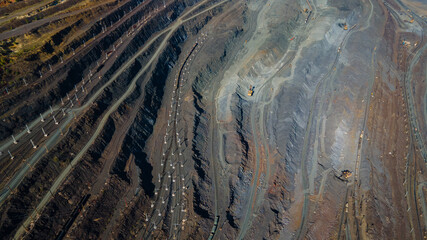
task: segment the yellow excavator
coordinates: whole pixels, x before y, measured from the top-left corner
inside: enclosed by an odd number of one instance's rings
[[[254,88],[251,84],[248,91],[248,96],[252,96],[254,91],[253,92],[253,88]]]
[[[344,23],[343,28],[344,30],[348,30],[348,27],[346,23]]]
[[[414,19],[412,15],[409,15],[410,19],[409,21],[405,19],[404,22],[414,23],[415,20]]]
[[[344,170],[340,173],[342,173],[342,178],[343,176],[346,180],[347,179],[352,176],[352,172],[348,170]]]

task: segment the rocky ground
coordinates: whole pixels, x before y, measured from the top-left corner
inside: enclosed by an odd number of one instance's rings
[[[424,239],[427,234],[426,177],[427,148],[426,19],[427,5],[421,1],[323,0],[273,0],[265,1],[251,0],[77,1],[0,1],[0,178],[0,236],[4,239],[388,239]]]

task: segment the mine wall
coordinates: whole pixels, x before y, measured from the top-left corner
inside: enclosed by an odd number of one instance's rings
[[[2,206],[4,214],[8,214],[13,223],[4,222],[0,230],[3,236],[11,236],[33,209],[35,205],[47,191],[52,181],[71,160],[72,156],[63,155],[63,149],[71,150],[75,148],[77,153],[82,144],[73,144],[73,142],[86,142],[92,131],[89,126],[94,125],[113,100],[118,98],[141,65],[137,60],[130,69],[126,71],[110,86],[101,95],[82,119],[92,116],[89,121],[79,120],[75,129],[71,129],[57,147],[51,150],[35,167],[33,174],[24,179],[24,183],[17,190],[17,194],[11,197],[12,206],[8,203]],[[184,30],[180,29],[173,37],[172,44],[163,54],[154,72],[153,78],[145,85],[147,96],[144,101],[144,107],[140,111],[134,125],[124,143],[124,147],[112,170],[118,189],[114,190],[114,184],[112,184],[112,192],[107,190],[101,198],[112,204],[117,203],[121,187],[121,180],[128,180],[120,170],[123,163],[123,156],[131,153],[136,155],[136,162],[142,171],[140,175],[144,192],[148,196],[153,196],[153,187],[150,177],[150,164],[142,148],[143,144],[139,145],[140,149],[135,149],[136,145],[130,144],[136,141],[145,141],[150,135],[157,116],[157,111],[161,104],[164,84],[170,67],[174,65],[180,52],[178,45],[187,38]],[[67,213],[72,211],[80,198],[86,193],[89,185],[81,184],[76,184],[72,181],[91,182],[101,169],[101,164],[98,159],[103,150],[110,140],[114,125],[110,119],[104,129],[102,136],[96,141],[101,143],[96,143],[89,151],[78,165],[59,192],[45,209],[31,232],[31,236],[42,236],[46,238],[52,238],[58,233],[69,217]],[[73,84],[72,80],[79,81],[84,68],[85,62],[76,62],[63,84],[61,88],[72,88]],[[21,192],[33,192],[34,196],[26,194],[27,198],[21,199],[27,207],[27,210],[19,207],[20,202],[17,198]],[[93,237],[102,231],[102,227],[109,221],[105,220],[97,224],[98,228],[91,225]],[[86,54],[84,59],[94,57],[102,50],[96,49]],[[129,45],[127,52],[133,52],[138,42],[134,41],[134,45]],[[48,159],[58,159],[59,163],[55,163]],[[37,190],[35,185],[43,185],[41,189]],[[126,100],[126,104],[131,104],[134,100]],[[96,205],[94,209],[102,208],[103,206]],[[133,99],[139,95],[132,94]],[[47,178],[51,181],[40,181]],[[53,97],[56,93],[50,92]],[[121,58],[118,62],[126,60]],[[83,125],[84,129],[78,130]],[[64,204],[65,199],[69,204]],[[83,133],[88,131],[89,135]],[[169,24],[170,20],[164,23]],[[44,105],[45,109],[49,105]],[[72,195],[74,199],[69,199]]]
[[[271,211],[283,214],[276,214],[275,221],[269,223],[270,231],[264,233],[267,238],[272,235],[277,235],[287,226],[287,222],[292,220],[287,214],[287,210],[295,200],[294,192],[302,190],[295,188],[297,179],[294,178],[308,178],[312,166],[305,163],[305,168],[301,169],[301,161],[309,162],[311,158],[312,148],[303,149],[305,140],[312,141],[315,129],[306,124],[309,122],[310,112],[315,116],[317,105],[312,106],[314,95],[318,88],[323,84],[322,74],[328,72],[328,69],[333,61],[333,57],[336,51],[334,47],[328,44],[327,40],[323,40],[312,45],[305,51],[310,53],[312,57],[299,60],[296,65],[293,78],[285,82],[278,95],[274,99],[271,107],[277,114],[272,116],[267,130],[270,136],[275,139],[277,150],[280,155],[280,159],[275,162],[275,182],[280,183],[281,189],[276,192],[281,198],[273,197],[272,194],[267,195]],[[287,233],[281,233],[289,237],[293,235],[290,229],[286,229]],[[306,131],[309,131],[308,136]]]
[[[229,180],[230,198],[227,213],[227,218],[230,222],[230,226],[239,228],[242,219],[246,212],[245,206],[250,201],[249,198],[250,188],[251,182],[254,176],[253,167],[255,162],[254,157],[253,143],[250,137],[252,134],[251,124],[246,124],[251,122],[250,117],[251,106],[252,104],[243,99],[237,94],[233,94],[232,101],[233,103],[231,109],[233,117],[231,124],[233,127],[233,135],[236,134],[237,138],[233,139],[232,136],[225,139],[235,144],[235,149],[228,147],[224,149],[225,154],[235,151],[239,152],[240,159],[235,159],[234,161],[240,162],[237,172],[230,172]]]
[[[192,180],[193,192],[193,207],[194,213],[202,219],[198,223],[199,226],[197,230],[205,234],[210,231],[215,217],[213,210],[213,205],[214,193],[212,187],[212,160],[210,154],[210,141],[218,142],[213,139],[209,139],[209,128],[211,127],[212,121],[216,122],[211,113],[211,106],[206,103],[210,101],[202,96],[205,92],[215,87],[215,81],[218,77],[218,73],[222,71],[225,65],[231,58],[232,54],[244,35],[241,26],[237,26],[233,31],[228,31],[226,35],[216,40],[217,44],[215,52],[210,53],[210,60],[206,64],[201,66],[198,75],[194,76],[194,81],[192,85],[192,106],[194,113],[194,123],[192,132],[189,138],[193,139],[191,147],[195,173]],[[230,213],[227,217],[229,223],[233,226],[237,228]],[[242,151],[248,148],[242,135]],[[233,192],[231,189],[231,198],[223,200],[233,202]],[[236,129],[240,128],[237,120],[233,125]],[[189,235],[194,237],[199,235]],[[198,28],[195,32],[199,31]]]
[[[152,170],[152,161],[158,161],[158,159],[149,159],[145,149],[146,141],[150,138],[156,121],[159,108],[161,107],[165,83],[168,78],[171,67],[175,65],[181,50],[179,46],[186,38],[186,32],[181,27],[172,37],[168,45],[160,56],[156,65],[148,82],[140,86],[144,88],[142,97],[143,99],[141,106],[129,101],[125,103],[139,109],[133,122],[124,139],[121,150],[110,173],[120,179],[124,182],[129,183],[130,179],[124,171],[126,163],[130,156],[134,156],[135,165],[140,169],[139,176],[139,180],[142,191],[139,192],[135,204],[128,210],[134,213],[131,218],[122,218],[117,221],[120,221],[113,224],[119,228],[117,237],[121,239],[126,239],[132,236],[136,230],[141,228],[140,223],[135,222],[138,219],[142,219],[144,215],[150,212],[148,200],[154,196],[154,182]],[[116,186],[110,184],[110,189]],[[134,98],[139,96],[135,94]]]
[[[125,88],[137,73],[141,67],[137,60],[128,70],[121,74],[119,78],[112,85],[105,89],[103,94],[95,101],[90,110],[86,111],[85,116],[79,120],[66,136],[55,148],[50,150],[34,168],[33,174],[25,178],[22,185],[17,190],[17,195],[12,197],[11,201],[17,204],[21,201],[15,201],[21,193],[29,197],[25,199],[25,203],[32,202],[31,207],[22,209],[12,206],[4,207],[8,205],[1,206],[6,208],[5,212],[11,212],[12,216],[14,209],[20,209],[21,214],[17,217],[13,216],[15,227],[19,227],[19,223],[32,211],[33,205],[36,202],[46,193],[53,180],[72,159],[74,157],[69,155],[65,152],[70,150],[76,153],[79,152],[83,144],[89,140],[90,134],[95,130],[91,127],[95,125],[100,118],[114,99],[118,99],[125,90]],[[8,224],[6,223],[1,225],[7,232]],[[23,193],[30,192],[36,196],[33,196]],[[113,129],[110,124],[108,128]],[[52,169],[47,172],[46,169]],[[39,185],[43,186],[40,189]]]
[[[30,6],[35,3],[39,1],[37,0],[27,0],[29,1],[25,1],[17,2],[16,4],[4,6],[1,8],[0,9],[0,14],[5,14],[9,12],[11,12],[24,7],[26,6]]]
[[[232,115],[231,128],[232,134],[224,134],[224,153],[227,163],[234,165],[236,161],[240,166],[229,173],[228,188],[230,189],[228,207],[226,211],[226,224],[229,224],[231,228],[227,228],[227,238],[235,238],[238,230],[242,227],[242,223],[246,213],[245,207],[249,201],[249,195],[251,184],[254,178],[255,155],[253,137],[258,138],[257,133],[252,132],[251,125],[250,112],[254,107],[252,101],[247,101],[238,94],[233,94],[231,108]],[[299,97],[306,95],[302,89],[295,89],[293,85],[301,86],[298,84],[287,82],[285,84],[289,84],[289,92],[283,92],[273,96],[272,111],[281,115],[277,119],[271,120],[268,113],[265,119],[268,123],[268,135],[276,137],[274,142],[281,143],[287,143],[286,138],[296,139],[298,134],[304,134],[303,130],[305,126],[299,126],[298,121],[303,122],[297,117],[291,121],[288,116],[301,114],[304,107],[309,105],[303,103],[307,102]],[[287,209],[290,205],[289,199],[286,195],[293,191],[291,189],[280,188],[277,192],[271,192],[265,195],[269,203],[260,207],[261,216],[266,216],[271,212],[275,217],[273,222],[264,222],[262,218],[253,220],[259,224],[252,224],[253,227],[266,226],[265,231],[258,231],[256,236],[263,236],[268,239],[279,231],[278,229],[285,227],[286,220],[283,216],[283,208]],[[280,30],[280,36],[272,36],[270,46],[280,49],[280,52],[285,53],[289,46],[283,39],[290,38],[298,25],[297,22],[299,18],[298,13],[290,16],[290,20],[281,26],[286,26],[286,28]],[[275,163],[273,175],[278,174],[275,179],[278,187],[289,184],[289,187],[295,186],[285,176],[284,171],[293,168],[295,172],[300,164],[287,161],[282,157],[283,164]],[[296,149],[290,151],[285,149],[292,148],[296,142],[291,143],[278,146],[279,151],[284,155],[289,154],[298,157],[300,152]],[[302,106],[292,114],[285,113],[294,106]],[[234,152],[239,152],[239,159],[234,159],[230,157]],[[283,126],[287,126],[289,134],[283,132]],[[278,126],[282,127],[279,134]],[[243,90],[244,94],[248,91]],[[298,82],[302,81],[298,78]]]
[[[47,193],[53,181],[70,162],[75,154],[70,155],[68,151],[78,153],[85,142],[89,140],[90,136],[89,132],[93,132],[93,126],[108,106],[108,102],[112,100],[111,95],[107,92],[87,111],[85,117],[80,118],[76,125],[69,130],[64,137],[55,148],[50,150],[34,167],[33,171],[27,176],[23,180],[22,184],[17,188],[16,193],[11,196],[1,207],[3,214],[7,214],[8,218],[5,218],[0,227],[0,233],[4,236],[8,236],[16,230],[29,213],[33,211],[36,203],[40,201],[43,196]],[[26,207],[19,207],[22,202]]]
[[[50,3],[45,5],[45,6],[49,6],[48,8],[43,11],[38,12],[37,14],[33,14],[32,16],[24,17],[25,18],[14,19],[7,24],[4,24],[6,25],[0,27],[0,32],[3,32],[12,28],[16,28],[22,25],[24,25],[32,22],[35,20],[42,19],[51,15],[55,13],[66,9],[78,3],[80,1],[76,0],[67,0],[69,1],[64,1],[60,4],[55,5],[55,6],[51,5],[54,1]],[[114,3],[107,4],[112,7],[116,4]]]
[[[399,47],[403,38],[410,37],[403,33],[393,31],[399,23],[390,15],[386,20],[379,20],[385,29],[379,34],[382,38],[377,45],[377,66],[371,94],[373,94],[369,109],[374,109],[375,113],[369,112],[365,134],[368,141],[363,153],[366,157],[366,161],[361,163],[361,177],[366,180],[361,182],[359,191],[363,193],[357,197],[358,202],[354,207],[366,213],[366,218],[360,221],[361,231],[361,236],[372,238],[419,238],[426,234],[422,232],[423,227],[413,223],[419,216],[411,216],[410,208],[419,208],[418,202],[409,202],[411,194],[407,187],[407,174],[415,175],[409,166],[413,163],[424,165],[422,158],[414,147],[411,138],[408,114],[408,103],[404,100],[405,76],[399,74],[399,70],[405,71],[412,59],[412,56],[406,56]],[[401,222],[400,219],[409,219]]]
[[[168,76],[169,66],[174,64],[179,53],[178,44],[185,39],[185,33],[181,28],[174,36],[170,46],[167,47],[160,58],[151,78],[145,85],[141,86],[145,88],[144,93],[144,99],[142,107],[135,105],[135,100],[139,98],[139,94],[134,94],[127,100],[125,104],[138,108],[140,108],[133,123],[128,132],[122,145],[122,149],[113,166],[110,173],[111,175],[109,184],[102,194],[96,198],[95,204],[88,208],[85,217],[76,230],[71,229],[69,234],[77,238],[91,236],[98,236],[104,231],[112,216],[111,209],[120,202],[125,188],[130,183],[124,173],[124,165],[130,154],[135,155],[135,162],[141,171],[139,175],[141,179],[142,196],[147,197],[153,196],[154,186],[152,182],[151,170],[151,166],[144,151],[144,143],[150,135],[157,116],[157,111],[161,104],[164,84]],[[95,223],[89,219],[100,219]],[[100,204],[106,202],[110,204]],[[149,202],[145,202],[146,207]],[[125,234],[122,230],[120,234]],[[127,226],[121,226],[123,229]],[[88,235],[80,235],[86,233]],[[178,51],[176,52],[175,47]],[[85,231],[80,230],[85,229]]]
[[[128,31],[154,7],[153,2],[136,13],[129,19],[113,30],[108,36],[101,39],[96,46],[88,50],[83,50],[83,55],[71,60],[71,63],[61,66],[57,71],[55,77],[51,76],[45,78],[40,82],[31,88],[26,88],[21,95],[37,97],[36,101],[29,102],[15,110],[13,115],[7,117],[6,121],[2,121],[0,125],[0,132],[3,138],[11,135],[13,130],[38,117],[40,113],[50,108],[49,105],[60,104],[59,95],[65,100],[65,95],[72,90],[77,83],[86,78],[89,73],[89,68],[96,66],[96,62],[105,57],[105,52],[111,50],[113,45]],[[180,15],[188,3],[184,2],[174,2],[161,12],[173,11],[172,15],[160,14],[155,16],[143,27],[114,63],[92,91],[92,92],[106,82],[117,69],[130,57],[154,34],[167,26]],[[72,55],[72,49],[76,49],[93,36],[102,32],[103,23],[97,23],[80,38],[70,43],[63,54]],[[29,77],[26,81],[34,81],[39,78],[39,71],[45,72],[49,72],[49,63],[52,67],[60,61],[59,55],[52,56],[52,58],[35,69],[33,73],[33,80]],[[117,10],[104,19],[104,23],[109,22],[117,22],[124,11],[130,7],[134,8],[137,1],[134,1],[133,5],[127,4]],[[0,114],[5,114],[13,108],[14,104],[19,102],[20,95],[15,95],[16,96],[5,100],[4,105],[8,107],[1,108]],[[47,93],[40,95],[39,92],[47,88],[50,88]],[[97,68],[98,70],[103,67],[103,65]],[[52,37],[52,41],[58,37]],[[57,75],[63,76],[58,79]]]
[[[80,200],[89,190],[90,185],[89,183],[94,181],[102,168],[99,158],[111,139],[114,128],[114,123],[110,118],[100,136],[82,159],[80,163],[76,165],[59,190],[53,197],[53,199],[40,214],[40,218],[36,223],[33,229],[28,237],[32,239],[41,237],[45,239],[50,239],[55,238],[70,217],[73,210]]]

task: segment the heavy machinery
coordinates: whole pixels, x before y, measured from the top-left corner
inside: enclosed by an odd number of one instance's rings
[[[411,44],[411,42],[404,40],[402,41],[402,45],[410,46]]]
[[[343,23],[338,23],[338,26],[344,29],[344,30],[348,30],[348,26],[345,22]]]
[[[352,172],[348,170],[344,170],[343,169],[342,174],[341,176],[345,178],[346,179],[347,179],[352,176]]]
[[[411,18],[409,21],[405,19],[404,22],[406,22],[413,23],[414,21],[414,19],[411,14],[410,18]]]
[[[254,88],[251,84],[248,91],[248,96],[252,96],[253,94],[253,90]]]

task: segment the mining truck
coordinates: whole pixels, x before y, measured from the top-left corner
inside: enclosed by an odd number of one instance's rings
[[[252,96],[253,94],[253,88],[254,88],[251,84],[248,91],[248,96]]]

